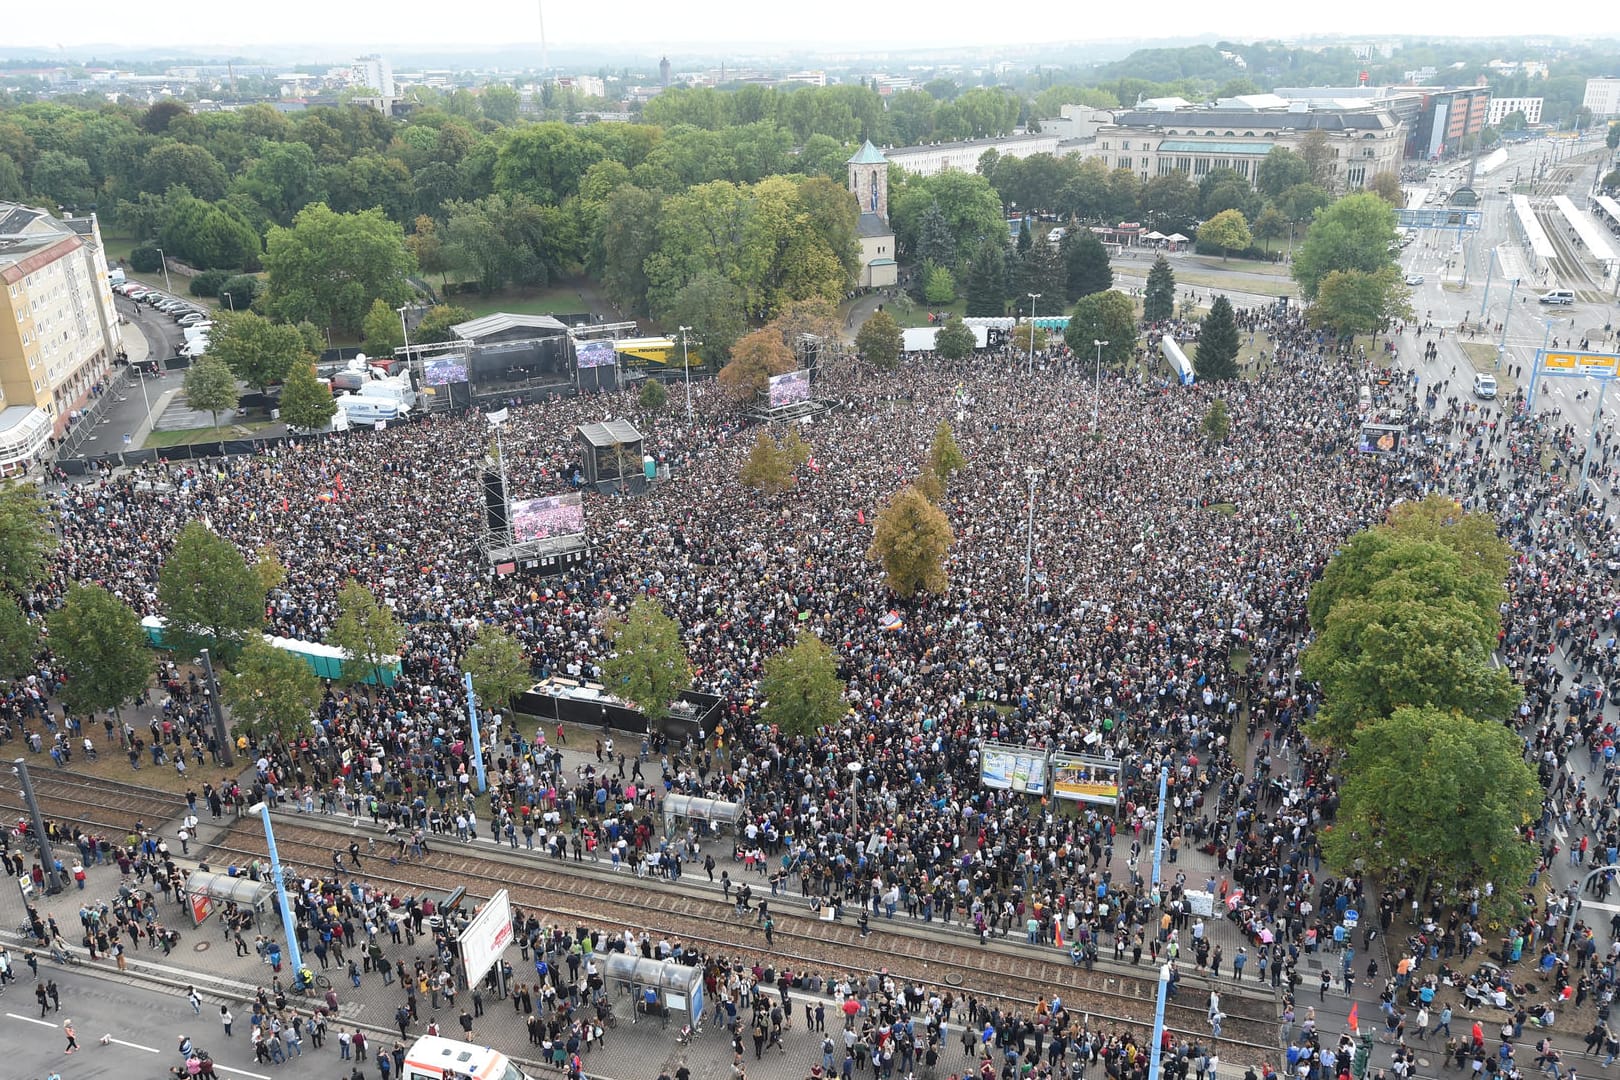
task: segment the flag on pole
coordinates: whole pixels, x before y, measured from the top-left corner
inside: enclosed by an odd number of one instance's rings
[[[1059,919],[1054,921],[1054,940],[1056,947],[1061,949],[1065,947],[1065,943],[1062,931],[1062,921]]]
[[[862,526],[864,526],[866,522],[864,510],[857,509],[857,523]]]
[[[1348,1026],[1353,1034],[1359,1035],[1358,1007],[1358,1003],[1353,1003],[1348,1016]]]

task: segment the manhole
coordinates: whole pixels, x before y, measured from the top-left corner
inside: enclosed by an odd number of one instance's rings
[[[211,947],[211,942],[207,940],[197,941],[193,946],[193,951],[199,953],[204,952]]]
[[[953,972],[946,975],[945,980],[947,984],[953,987],[960,987],[963,982],[962,975]]]

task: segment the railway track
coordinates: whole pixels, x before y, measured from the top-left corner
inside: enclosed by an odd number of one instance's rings
[[[542,914],[547,921],[634,930],[675,937],[710,954],[769,951],[779,968],[790,970],[887,970],[896,976],[1030,1009],[1038,999],[1059,992],[1070,1011],[1084,1014],[1093,1025],[1150,1030],[1157,980],[1102,969],[1088,971],[1061,958],[1049,959],[1000,946],[987,948],[914,932],[893,932],[878,924],[864,940],[852,922],[830,922],[774,907],[774,942],[769,946],[751,917],[739,918],[730,904],[675,887],[650,887],[633,877],[561,870],[545,860],[491,858],[455,841],[442,839],[425,859],[396,865],[378,857],[366,857],[360,870],[345,873],[380,887],[415,893],[427,888],[446,892],[463,885],[473,894],[481,883],[498,882],[509,889],[515,906]],[[1271,1002],[1222,983],[1223,1057],[1248,1065],[1276,1057],[1277,1023]],[[333,849],[345,848],[354,831],[334,822],[332,828],[290,824],[283,817],[276,826],[277,845],[284,864],[316,877],[331,874]],[[1167,1005],[1166,1024],[1171,1031],[1207,1041],[1206,993],[1200,980],[1185,978],[1180,1000]],[[267,849],[257,822],[237,821],[207,849],[214,861],[265,858]]]
[[[43,817],[49,822],[80,825],[90,832],[106,833],[109,840],[120,841],[140,823],[151,829],[161,827],[184,810],[186,805],[183,796],[98,777],[60,771],[35,770],[30,770],[33,786]],[[14,786],[0,787],[0,812],[13,820],[27,816],[27,812],[20,791]]]

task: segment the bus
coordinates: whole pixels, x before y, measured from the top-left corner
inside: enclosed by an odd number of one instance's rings
[[[525,1073],[505,1055],[490,1048],[434,1036],[422,1036],[407,1051],[399,1080],[529,1080]]]

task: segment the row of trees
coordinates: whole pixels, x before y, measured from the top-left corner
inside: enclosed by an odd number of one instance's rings
[[[1345,755],[1338,822],[1322,839],[1329,865],[1413,884],[1421,897],[1436,878],[1452,889],[1492,885],[1497,906],[1515,904],[1539,853],[1523,832],[1539,815],[1542,792],[1512,728],[1521,694],[1507,672],[1491,662],[1500,630],[1510,552],[1487,515],[1465,512],[1451,499],[1433,496],[1395,507],[1385,523],[1355,535],[1331,561],[1309,596],[1308,612],[1315,639],[1303,655],[1303,672],[1322,686],[1323,706],[1311,724],[1311,734]]]

